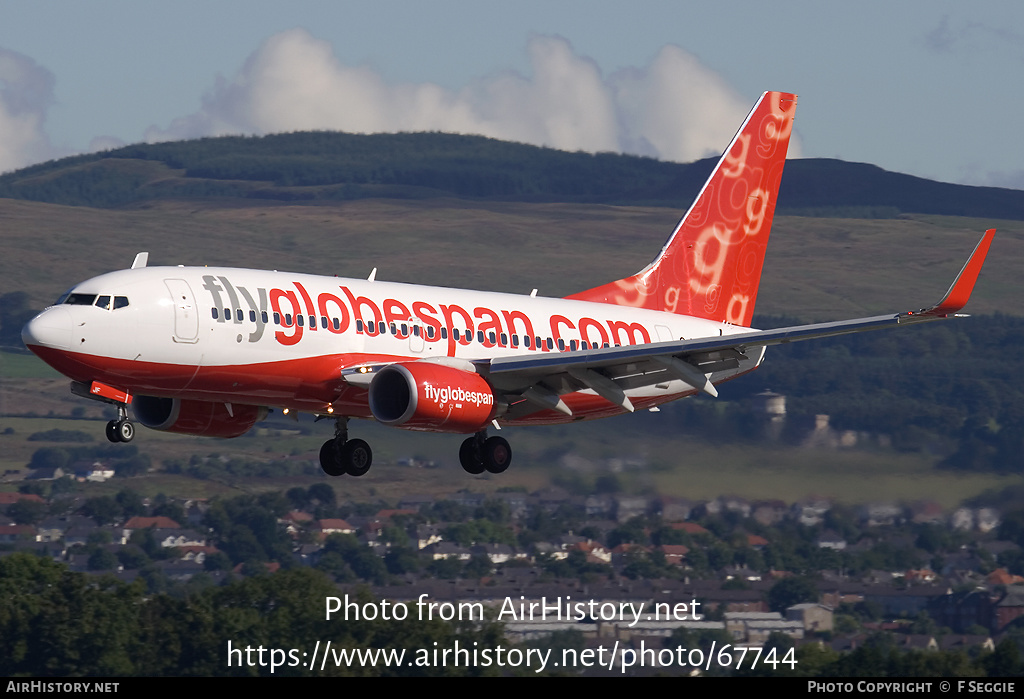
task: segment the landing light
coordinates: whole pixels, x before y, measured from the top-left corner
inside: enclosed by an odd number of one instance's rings
[[[282,413],[284,415],[290,414],[289,413],[289,408],[283,408]]]

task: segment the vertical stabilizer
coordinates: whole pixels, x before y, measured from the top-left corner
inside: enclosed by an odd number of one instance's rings
[[[753,312],[797,103],[797,95],[766,91],[755,105],[690,208],[680,222],[656,259],[644,269],[633,276],[572,295],[566,298],[666,311],[749,327]]]

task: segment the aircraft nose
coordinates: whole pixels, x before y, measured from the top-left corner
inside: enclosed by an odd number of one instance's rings
[[[61,306],[54,306],[43,311],[27,323],[22,330],[22,340],[27,347],[40,346],[57,349],[66,350],[71,349],[73,324],[70,312]]]

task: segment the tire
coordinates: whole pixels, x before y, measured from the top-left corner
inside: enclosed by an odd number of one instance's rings
[[[345,470],[338,457],[338,452],[335,440],[331,439],[325,442],[320,449],[319,458],[321,467],[326,475],[334,477],[340,476],[345,474]]]
[[[476,442],[476,437],[470,437],[463,442],[460,448],[459,457],[461,465],[466,472],[472,475],[478,475],[483,473],[485,469],[483,461],[479,453]]]
[[[369,470],[372,464],[372,451],[368,444],[363,440],[359,439],[354,439],[346,442],[340,449],[339,460],[348,475],[359,477],[365,475]]]
[[[118,428],[117,421],[112,420],[107,423],[105,430],[105,434],[108,441],[115,443],[119,443],[121,440],[118,433]]]
[[[489,473],[496,474],[502,473],[507,470],[511,463],[512,457],[512,451],[508,441],[501,437],[494,436],[489,438],[484,442],[483,449],[483,466]]]
[[[117,422],[116,430],[119,441],[126,443],[131,442],[135,435],[135,431],[134,424],[127,420]]]

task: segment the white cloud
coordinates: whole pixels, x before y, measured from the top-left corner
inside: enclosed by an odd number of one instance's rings
[[[230,78],[218,76],[197,112],[173,120],[167,128],[152,127],[145,132],[147,142],[236,134],[264,134],[308,130],[334,130],[361,133],[433,131],[474,134],[574,151],[635,153],[683,163],[722,152],[751,105],[721,77],[678,46],[664,46],[646,67],[624,69],[605,77],[594,61],[575,52],[569,42],[561,37],[537,36],[528,41],[529,75],[508,71],[481,77],[457,91],[429,83],[388,84],[372,67],[346,65],[337,60],[331,45],[300,28],[272,35],[251,54],[240,71]],[[0,172],[68,154],[53,147],[45,130],[46,113],[54,101],[54,76],[27,56],[0,48]],[[122,146],[120,139],[100,136],[89,143],[89,152]],[[789,152],[795,157],[800,149],[794,139]]]
[[[46,114],[53,102],[55,79],[51,73],[26,56],[0,47],[0,172],[4,172],[55,157],[55,152],[44,129]]]
[[[669,45],[662,48],[649,66],[643,69],[626,69],[612,76],[611,81],[620,110],[625,150],[674,161],[685,162],[721,153],[731,140],[751,105],[734,91],[720,76],[699,62],[696,57],[676,46]]]
[[[527,77],[511,71],[483,77],[459,91],[450,91],[432,83],[391,85],[370,68],[339,63],[330,44],[299,28],[273,35],[250,56],[239,73],[230,79],[219,77],[197,113],[174,120],[167,129],[150,128],[145,139],[153,141],[233,134],[258,134],[306,130],[334,130],[362,133],[409,131],[439,131],[473,134],[570,150],[630,152],[683,162],[722,152],[751,105],[718,75],[680,47],[665,46],[648,67],[624,70],[605,79],[593,61],[576,53],[565,38],[545,36],[533,37],[528,46],[532,74]]]

